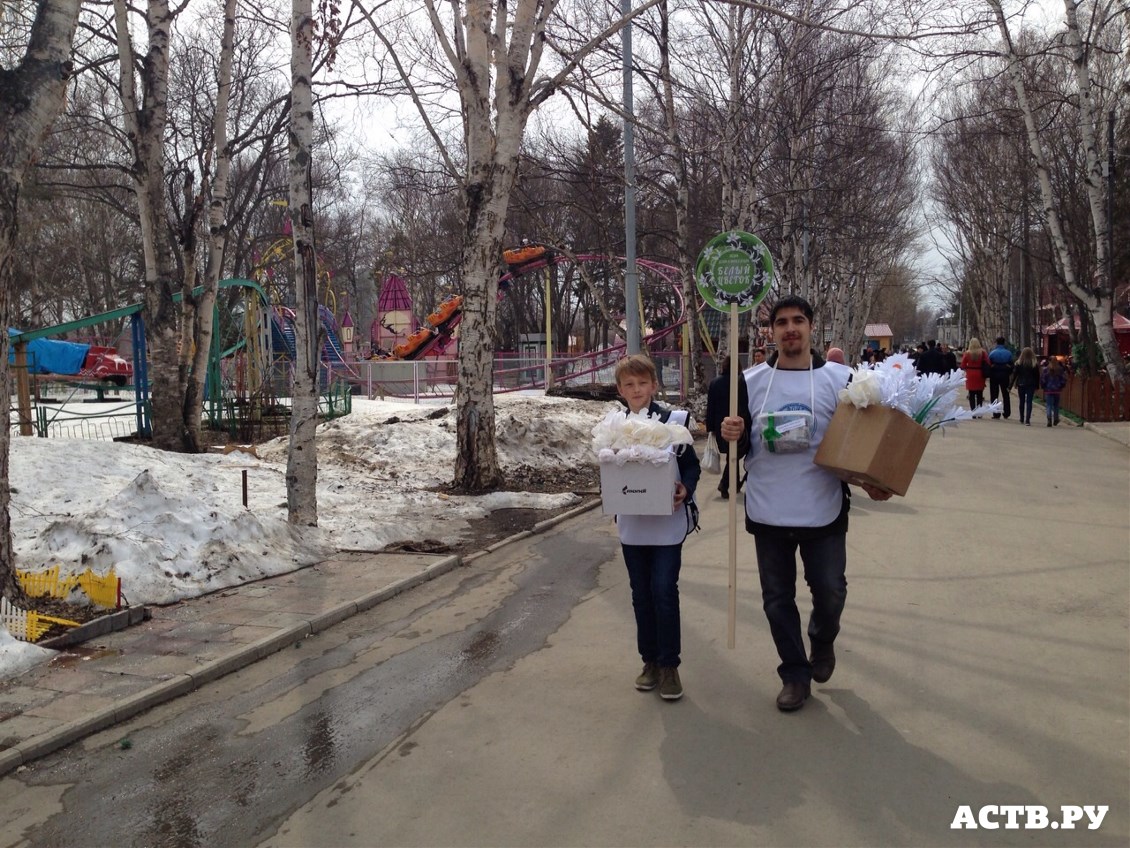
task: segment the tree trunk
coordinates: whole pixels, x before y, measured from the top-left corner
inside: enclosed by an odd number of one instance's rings
[[[310,0],[292,0],[291,36],[292,100],[290,131],[290,178],[289,211],[294,243],[296,301],[295,343],[296,353],[286,482],[287,486],[288,521],[295,525],[316,526],[318,521],[316,492],[317,472],[316,436],[318,388],[318,327],[316,254],[314,244],[311,181],[313,111],[312,100],[312,55],[314,28]]]
[[[197,302],[195,335],[196,349],[185,399],[185,426],[190,441],[199,449],[201,442],[201,407],[203,403],[213,337],[213,318],[228,228],[227,215],[231,152],[228,145],[227,126],[231,88],[236,0],[225,0],[224,21],[217,86],[216,110],[213,119],[213,150],[215,158],[215,176],[212,182],[208,216],[209,236],[207,261],[202,292]]]
[[[1105,279],[1105,267],[1101,270],[1094,286],[1085,286],[1077,277],[1075,266],[1056,206],[1056,199],[1047,167],[1047,159],[1020,68],[1021,60],[1014,47],[1000,0],[986,0],[994,13],[1006,52],[1007,68],[1025,124],[1030,150],[1035,163],[1043,206],[1042,213],[1048,228],[1065,285],[1091,312],[1099,344],[1106,358],[1105,366],[1113,380],[1125,379],[1126,372],[1113,330],[1113,295],[1108,285],[1105,289],[1098,284]],[[1079,43],[1077,24],[1072,32],[1073,15],[1069,15],[1067,41],[1077,47],[1072,59],[1076,62],[1078,84],[1089,88],[1079,90],[1080,124],[1085,142],[1088,137],[1087,118],[1090,105],[1089,75],[1086,71],[1086,60]],[[1093,142],[1094,126],[1092,121],[1089,132],[1092,142],[1086,152],[1089,171],[1092,157],[1095,153]],[[1105,227],[1093,228],[1098,243],[1105,239]],[[1097,255],[1106,258],[1105,245]],[[1065,6],[1072,7],[1072,0],[1065,0]],[[1088,193],[1092,189],[1088,181]]]
[[[1107,219],[1101,159],[1096,131],[1094,88],[1089,70],[1088,55],[1081,41],[1075,0],[1064,0],[1067,27],[1065,38],[1076,75],[1080,130],[1086,162],[1086,169],[1084,181],[1091,218],[1096,264],[1091,297],[1085,300],[1095,328],[1095,338],[1102,353],[1105,367],[1112,380],[1124,380],[1128,376],[1113,328],[1113,281],[1110,276],[1109,251],[1109,229],[1112,223]]]
[[[174,263],[168,238],[168,225],[164,195],[165,183],[164,136],[167,114],[170,34],[173,16],[166,0],[149,0],[146,15],[148,47],[142,66],[142,104],[138,107],[134,69],[135,61],[125,0],[114,0],[120,71],[119,87],[125,128],[135,157],[130,170],[138,206],[145,271],[145,292],[142,315],[145,324],[152,411],[153,445],[167,450],[183,450],[186,445],[183,422],[184,377],[180,362],[181,348],[177,312],[173,300]]]
[[[530,107],[528,86],[530,75],[525,66],[535,25],[533,4],[521,4],[511,24],[511,50],[496,42],[491,20],[492,3],[487,0],[471,0],[466,4],[459,84],[467,149],[467,177],[464,187],[467,227],[462,262],[465,290],[459,361],[459,377],[455,396],[457,411],[457,453],[453,485],[462,491],[479,492],[497,487],[502,481],[495,441],[495,413],[493,399],[493,356],[496,346],[497,282],[507,206],[517,173],[518,154]],[[497,72],[493,109],[489,95],[491,70]],[[497,9],[500,27],[508,22],[505,4]]]
[[[26,50],[18,66],[0,70],[0,327],[8,327],[10,318],[13,260],[18,241],[18,207],[25,174],[39,151],[44,137],[63,108],[67,84],[72,74],[71,52],[80,6],[79,0],[40,0],[31,28]],[[9,471],[11,429],[5,426],[0,429],[0,595],[16,602],[23,600],[24,594],[16,579],[11,531]],[[0,354],[0,388],[5,399],[9,398],[8,334],[4,331]]]

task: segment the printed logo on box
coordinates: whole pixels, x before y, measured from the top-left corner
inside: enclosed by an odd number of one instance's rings
[[[648,490],[645,488],[633,489],[626,485],[621,489],[621,493],[625,495],[630,494],[646,494]]]
[[[949,828],[954,829],[1006,829],[1073,829],[1086,815],[1086,827],[1090,830],[1098,830],[1109,809],[1109,805],[1062,805],[1059,809],[1059,817],[1053,818],[1048,807],[1040,805],[984,805],[975,813],[970,805],[964,805],[959,807]]]

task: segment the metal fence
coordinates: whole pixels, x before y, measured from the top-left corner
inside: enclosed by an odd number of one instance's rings
[[[351,363],[352,374],[335,371],[335,378],[346,379],[358,387],[360,393],[371,399],[409,399],[417,403],[431,399],[453,398],[458,378],[458,361],[453,359],[435,360],[427,359],[418,361],[373,360]],[[613,374],[616,362],[625,355],[622,349],[591,353],[554,356],[551,364],[544,358],[513,356],[495,358],[493,366],[494,393],[504,393],[528,390],[543,390],[548,386],[608,385],[614,382]],[[685,387],[682,356],[676,351],[652,354],[663,389],[668,396],[684,397]]]

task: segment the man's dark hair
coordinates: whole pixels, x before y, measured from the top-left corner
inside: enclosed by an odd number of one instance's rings
[[[1004,345],[1006,342],[1006,338],[1002,336],[998,336],[995,341],[997,345]]]
[[[777,313],[784,308],[796,308],[803,312],[810,323],[813,321],[814,313],[813,309],[807,300],[797,295],[787,295],[776,302],[771,311],[769,318],[770,325],[774,324]]]

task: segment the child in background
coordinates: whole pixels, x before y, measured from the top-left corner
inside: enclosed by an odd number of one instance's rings
[[[699,459],[692,445],[681,445],[676,448],[679,479],[676,486],[671,515],[616,515],[616,521],[630,583],[637,630],[637,646],[645,666],[635,681],[636,690],[651,691],[657,687],[663,700],[676,700],[682,697],[683,689],[678,670],[681,660],[681,632],[678,587],[682,543],[688,533],[697,526],[698,513],[693,497],[701,472]],[[686,411],[666,409],[653,401],[659,387],[655,366],[647,356],[636,354],[620,359],[615,368],[616,389],[631,413],[643,412],[666,423],[681,423],[690,428],[692,419]]]
[[[1041,375],[1040,384],[1044,396],[1047,419],[1047,427],[1058,426],[1060,417],[1059,413],[1061,392],[1066,385],[1067,377],[1064,367],[1058,359],[1051,357]]]

